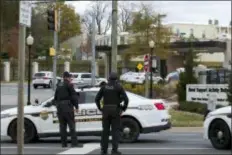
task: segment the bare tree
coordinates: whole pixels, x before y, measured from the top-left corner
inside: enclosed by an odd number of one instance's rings
[[[118,8],[119,15],[119,19],[118,17],[119,22],[118,23],[118,27],[120,32],[125,32],[129,31],[132,21],[133,10],[134,12],[135,10],[136,5],[135,4],[128,1],[122,1],[119,5],[119,10]]]
[[[109,3],[105,1],[94,1],[96,2],[91,2],[93,3],[91,7],[90,8],[85,10],[83,21],[88,32],[89,33],[91,33],[92,17],[93,16],[95,16],[97,28],[97,34],[101,35],[102,34],[106,34],[106,32],[110,29],[111,25],[111,14],[108,9],[109,7],[110,9],[110,3]]]

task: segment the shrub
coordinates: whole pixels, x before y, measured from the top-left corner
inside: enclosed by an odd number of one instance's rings
[[[196,113],[201,114],[205,114],[205,113],[207,109],[207,104],[204,104],[195,102],[191,102],[181,101],[183,102],[179,102],[179,108],[177,109],[184,111]]]

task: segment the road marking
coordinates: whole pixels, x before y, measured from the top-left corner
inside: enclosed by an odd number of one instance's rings
[[[85,145],[81,148],[73,148],[63,152],[59,153],[60,154],[80,154],[84,155],[82,154],[87,154],[99,148],[100,148],[100,147],[99,143],[91,143],[87,144],[83,144]]]

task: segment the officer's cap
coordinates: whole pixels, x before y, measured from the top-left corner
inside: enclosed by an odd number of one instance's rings
[[[117,80],[118,78],[117,73],[113,72],[112,72],[109,77],[109,80]]]
[[[63,78],[70,78],[72,76],[68,73],[70,72],[65,71],[63,74]]]

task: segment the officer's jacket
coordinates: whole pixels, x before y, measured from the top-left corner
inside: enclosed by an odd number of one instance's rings
[[[109,81],[109,83],[104,86],[102,86],[100,90],[96,96],[95,100],[96,106],[97,104],[98,109],[102,111],[101,103],[100,102],[103,97],[103,107],[106,106],[111,105],[115,105],[121,108],[123,109],[121,110],[125,111],[127,108],[129,100],[123,88],[120,84],[115,81]],[[121,107],[120,104],[123,100],[124,101],[124,105]]]
[[[76,109],[78,109],[78,96],[72,84],[68,83],[70,82],[66,80],[63,81],[65,82],[60,82],[57,86],[56,92],[55,93],[54,100],[56,103],[57,104],[61,103],[63,101],[70,101],[70,103],[74,106],[75,106]]]

